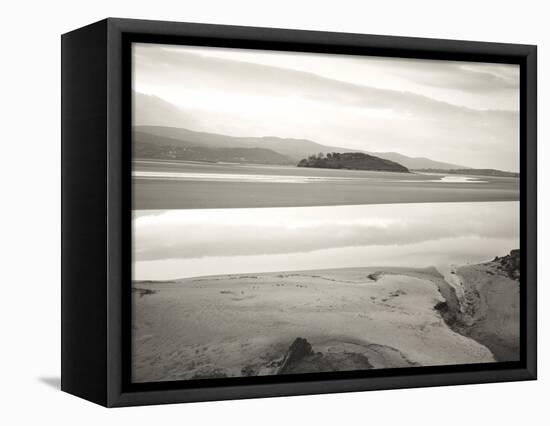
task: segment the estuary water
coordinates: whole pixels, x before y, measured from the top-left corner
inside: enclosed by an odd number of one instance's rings
[[[179,209],[143,210],[134,212],[134,280],[166,280],[206,275],[373,266],[404,266],[419,267],[457,264],[478,263],[506,254],[512,249],[519,247],[519,202],[458,202],[452,203],[412,203],[301,207],[213,209]]]
[[[436,174],[375,172],[369,171],[321,169],[245,164],[229,164],[165,161],[150,161],[138,160],[133,162],[133,207],[137,210],[166,209],[193,209],[324,206],[406,203],[469,202],[496,201],[519,201],[519,178],[468,176]]]

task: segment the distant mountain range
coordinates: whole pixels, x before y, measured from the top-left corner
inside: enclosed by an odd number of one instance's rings
[[[152,158],[165,160],[171,159],[194,161],[240,163],[275,164],[294,164],[290,159],[269,149],[261,148],[211,148],[200,146],[180,146],[172,145],[170,139],[166,145],[158,145],[162,138],[149,138],[142,134],[134,134],[134,156],[137,158]],[[155,142],[146,142],[151,140]]]
[[[302,159],[314,154],[334,152],[342,153],[349,152],[362,152],[399,163],[409,169],[433,168],[438,169],[460,169],[464,166],[436,161],[421,157],[410,157],[394,152],[375,152],[324,145],[307,139],[281,138],[272,136],[258,137],[236,137],[219,134],[194,131],[189,129],[203,128],[209,124],[198,119],[193,112],[170,103],[156,96],[133,92],[133,116],[135,135],[139,136],[135,153],[147,153],[155,158],[174,158],[175,152],[168,154],[165,147],[186,148],[186,152],[178,151],[176,156],[183,160],[223,161],[256,162],[271,164],[296,164]],[[266,152],[242,150],[251,148],[273,151],[273,154]],[[214,153],[213,151],[221,148],[227,151]],[[233,148],[239,148],[239,151],[231,152]]]
[[[320,152],[330,152],[334,151],[345,152],[352,152],[352,150],[335,147],[325,146],[309,140],[272,137],[236,137],[211,133],[193,131],[189,129],[159,126],[136,126],[134,129],[134,134],[139,137],[138,141],[145,141],[160,146],[165,146],[169,144],[180,147],[205,147],[213,149],[224,148],[261,148],[272,151],[286,157],[286,159],[282,164],[296,163],[301,159],[312,154],[316,154]]]
[[[394,152],[370,152],[370,153],[382,158],[399,163],[411,170],[415,170],[429,168],[445,169],[445,170],[466,168],[464,166],[432,160],[428,158],[422,157],[410,157]]]
[[[358,152],[356,150],[324,145],[305,139],[282,138],[270,136],[262,137],[237,137],[212,133],[194,131],[189,129],[164,126],[134,126],[134,155],[139,158],[153,158],[166,159],[171,158],[183,160],[206,161],[249,162],[267,164],[295,165],[302,159],[318,153],[347,153]],[[460,169],[464,167],[458,165],[436,161],[426,158],[409,157],[395,152],[386,152],[382,153],[362,151],[369,154],[400,164],[408,169]]]
[[[142,94],[135,92],[133,94],[133,123],[138,124],[154,124],[158,126],[173,126],[176,122],[178,127],[191,128],[195,128],[200,127],[200,122],[193,118],[193,114],[185,109],[170,103],[156,96]]]

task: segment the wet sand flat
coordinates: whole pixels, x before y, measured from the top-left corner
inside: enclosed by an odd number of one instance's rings
[[[241,208],[265,207],[319,206],[395,203],[462,202],[491,201],[519,201],[519,179],[494,177],[471,177],[471,181],[456,182],[456,176],[446,181],[444,175],[436,175],[345,170],[310,169],[283,166],[279,167],[274,166],[155,162],[135,162],[133,184],[134,191],[133,208],[138,209]]]

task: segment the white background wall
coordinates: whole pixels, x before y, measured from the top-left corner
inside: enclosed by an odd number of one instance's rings
[[[0,424],[144,424],[235,424],[290,425],[297,424],[332,425],[353,422],[358,424],[517,425],[529,421],[539,425],[548,420],[549,371],[546,361],[548,357],[549,271],[543,268],[550,254],[548,218],[550,214],[548,191],[550,176],[547,120],[550,110],[546,76],[550,75],[548,13],[543,1],[380,1],[246,1],[242,0],[150,1],[21,1],[2,2],[0,86],[1,118],[0,135],[2,160],[0,168],[2,198],[0,239],[2,290],[0,297]],[[253,400],[107,410],[58,391],[60,344],[60,34],[108,16],[396,35],[539,44],[539,182],[539,307],[539,382],[532,382]]]

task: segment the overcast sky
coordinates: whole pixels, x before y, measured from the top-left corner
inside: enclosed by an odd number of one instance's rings
[[[135,44],[134,49],[134,91],[155,96],[179,107],[178,115],[150,112],[145,124],[168,125],[237,136],[274,136],[307,139],[329,145],[378,152],[394,151],[413,157],[424,157],[472,167],[519,171],[519,66],[511,65],[299,53],[143,44]]]

